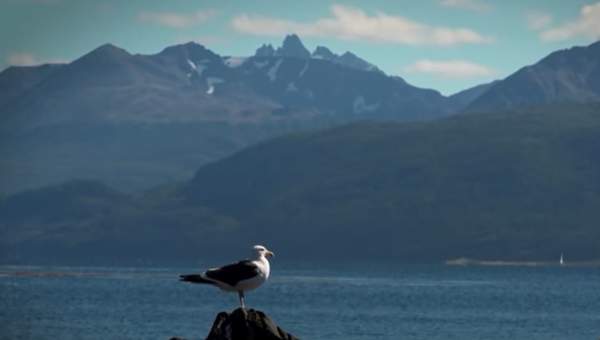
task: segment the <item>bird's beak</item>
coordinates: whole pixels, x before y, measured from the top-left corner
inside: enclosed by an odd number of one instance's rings
[[[274,257],[276,255],[271,251],[267,251],[266,254],[266,256],[270,257]]]

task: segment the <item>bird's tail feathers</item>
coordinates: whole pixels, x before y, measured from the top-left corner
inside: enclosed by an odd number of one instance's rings
[[[210,280],[205,279],[201,274],[188,274],[184,275],[180,275],[180,281],[193,283],[206,284],[214,284],[214,282]]]

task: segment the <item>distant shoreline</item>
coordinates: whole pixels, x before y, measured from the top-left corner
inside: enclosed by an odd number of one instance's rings
[[[445,261],[445,265],[452,266],[512,266],[535,267],[600,267],[600,260],[580,261],[566,261],[562,264],[557,261],[517,261],[495,260],[481,260],[466,258],[457,258],[455,259],[450,259]]]

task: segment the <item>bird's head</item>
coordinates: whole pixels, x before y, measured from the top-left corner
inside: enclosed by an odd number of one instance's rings
[[[256,253],[258,257],[271,257],[275,255],[274,253],[269,250],[265,247],[261,245],[255,245],[253,248]]]

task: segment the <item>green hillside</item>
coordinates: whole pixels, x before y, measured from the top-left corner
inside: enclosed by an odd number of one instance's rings
[[[72,190],[43,189],[6,197],[0,205],[1,261],[45,259],[50,250],[56,259],[131,259],[137,261],[179,260],[205,257],[254,243],[265,243],[289,260],[327,259],[331,260],[382,259],[393,261],[436,261],[463,256],[492,259],[554,260],[563,252],[571,260],[600,258],[600,156],[600,105],[566,106],[496,114],[467,115],[425,123],[359,123],[318,132],[293,134],[271,140],[247,149],[221,161],[202,167],[191,181],[157,189],[138,196],[124,196],[80,181]]]
[[[379,123],[358,124],[311,134],[298,134],[272,140],[200,169],[186,191],[190,203],[209,207],[244,222],[245,226],[269,235],[273,242],[285,244],[299,253],[304,249],[316,249],[344,257],[355,250],[366,256],[402,258],[411,257],[429,259],[463,256],[522,259],[553,258],[563,251],[582,258],[600,257],[600,229],[596,224],[600,217],[600,117],[600,106],[562,107],[501,114],[463,116],[434,122],[409,124]]]

